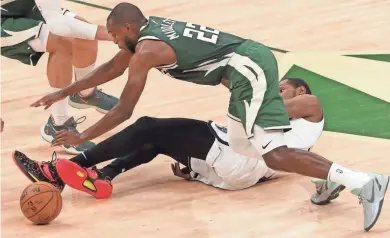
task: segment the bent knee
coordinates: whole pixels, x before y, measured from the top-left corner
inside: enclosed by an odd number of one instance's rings
[[[73,51],[80,52],[80,54],[85,55],[92,55],[95,57],[96,57],[98,50],[98,41],[96,40],[88,40],[82,39],[74,38],[72,39],[73,45]]]
[[[280,146],[270,151],[263,155],[265,157],[269,158],[280,159],[284,158],[286,154],[289,150],[290,149],[286,146]]]
[[[146,116],[141,116],[143,117],[138,118],[136,122],[134,123],[138,126],[136,127],[145,128],[149,128],[155,125],[156,121],[156,118],[154,118]]]
[[[48,37],[47,46],[46,45],[47,52],[52,53],[61,53],[70,57],[73,55],[72,52],[72,43],[73,45],[72,39],[65,37],[60,36],[52,33],[53,32],[50,32]]]
[[[263,155],[263,157],[267,165],[268,166],[273,169],[280,170],[284,170],[284,164],[286,159],[290,159],[288,157],[289,148],[286,146],[280,146],[270,151]]]

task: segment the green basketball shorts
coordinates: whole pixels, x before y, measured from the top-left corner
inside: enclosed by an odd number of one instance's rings
[[[11,59],[17,60],[25,64],[32,65],[36,65],[44,52],[37,52],[33,49],[29,43],[32,40],[38,38],[41,31],[42,26],[45,22],[38,8],[34,8],[29,12],[28,12],[24,18],[13,18],[1,17],[1,55]],[[70,12],[63,8],[63,14]]]
[[[245,129],[248,138],[253,137],[253,130],[255,124],[266,130],[276,130],[291,129],[288,114],[282,99],[279,94],[279,85],[277,61],[270,49],[260,43],[248,40],[238,47],[229,61],[224,72],[224,76],[229,82],[231,94],[229,105],[228,116],[232,119],[241,122]]]

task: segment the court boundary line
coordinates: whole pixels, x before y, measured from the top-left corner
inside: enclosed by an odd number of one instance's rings
[[[91,3],[79,0],[67,0],[67,1],[84,5],[91,7],[100,9],[110,11],[112,10],[112,8],[106,7],[104,6]],[[290,51],[288,51],[281,49],[268,46],[267,46],[270,50],[275,51],[281,53],[287,53]]]
[[[385,55],[388,57],[390,57],[388,53],[374,54],[364,54],[365,57],[362,57],[362,53],[355,52],[357,53],[349,52],[351,53],[347,53],[343,56],[351,57],[355,57],[370,60],[378,61],[382,61],[384,60],[379,60],[375,58],[379,55]],[[110,11],[112,10],[112,8],[96,4],[80,0],[67,0],[67,1],[83,5],[99,9]],[[267,46],[270,50],[284,54],[292,52],[287,50],[285,50],[278,48]],[[386,62],[390,62],[390,60],[388,61],[384,61]]]
[[[87,6],[96,8],[110,11],[112,10],[112,8],[106,7],[104,6],[91,3],[79,0],[67,0],[67,1],[80,4],[82,5],[86,5]]]

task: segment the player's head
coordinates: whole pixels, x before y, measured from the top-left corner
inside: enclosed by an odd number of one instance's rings
[[[280,90],[280,94],[283,99],[290,99],[299,95],[306,94],[311,94],[311,91],[308,85],[303,79],[299,78],[283,78],[279,83]]]
[[[134,52],[140,33],[140,28],[147,20],[140,9],[136,6],[129,3],[124,2],[119,4],[112,10],[107,19],[107,28],[108,32],[112,35],[116,44],[122,49],[127,49],[132,52]]]

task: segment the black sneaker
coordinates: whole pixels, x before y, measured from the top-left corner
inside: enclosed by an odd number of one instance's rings
[[[58,160],[54,151],[51,162],[40,162],[29,159],[26,155],[18,151],[14,151],[13,155],[13,159],[16,165],[20,170],[30,181],[35,182],[41,181],[50,183],[61,191],[63,190],[65,185],[63,181],[59,177],[55,165]]]

